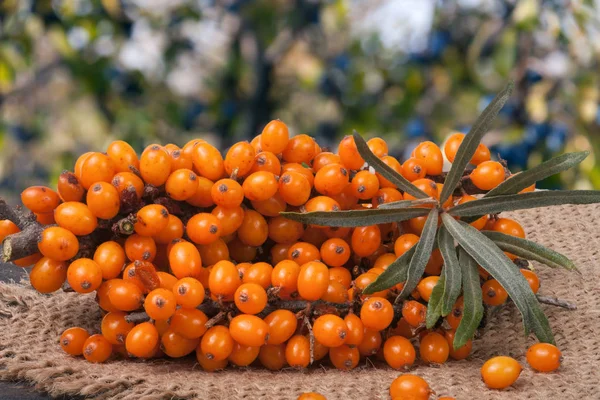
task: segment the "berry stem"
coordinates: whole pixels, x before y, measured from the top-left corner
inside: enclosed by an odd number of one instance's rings
[[[125,320],[129,323],[139,324],[150,320],[150,318],[146,312],[132,312],[125,317]]]

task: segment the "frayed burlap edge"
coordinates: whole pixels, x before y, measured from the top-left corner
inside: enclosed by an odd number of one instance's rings
[[[27,286],[0,283],[0,380],[25,380],[51,395],[78,395],[96,399],[294,399],[303,391],[319,391],[331,399],[388,399],[388,385],[399,373],[381,365],[365,364],[350,373],[324,368],[316,368],[306,372],[288,370],[276,373],[253,368],[206,374],[190,359],[173,362],[117,361],[96,365],[63,354],[57,343],[60,333],[68,326],[82,325],[97,333],[101,315],[92,297],[63,293],[48,296],[39,294]],[[542,280],[541,294],[576,301],[579,309],[571,312],[543,305],[565,359],[558,373],[544,374],[534,373],[527,367],[524,355],[527,347],[536,341],[533,337],[524,337],[518,311],[510,305],[493,318],[483,336],[474,342],[474,351],[468,360],[447,363],[439,367],[418,366],[414,372],[428,380],[438,395],[451,395],[459,399],[600,399],[600,284],[600,208],[596,205],[575,207],[567,206],[518,212],[513,214],[525,227],[529,237],[572,258],[580,269],[580,275],[533,264]],[[486,359],[498,354],[509,355],[518,359],[525,368],[517,383],[506,391],[489,391],[480,380],[479,369]]]

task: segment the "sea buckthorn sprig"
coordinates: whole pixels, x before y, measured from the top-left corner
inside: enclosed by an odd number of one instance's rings
[[[528,240],[520,223],[500,215],[502,211],[558,204],[600,203],[598,191],[533,192],[536,181],[579,164],[587,153],[566,154],[513,176],[501,161],[493,161],[488,148],[478,142],[510,93],[509,88],[490,104],[468,134],[453,134],[442,149],[432,142],[421,143],[403,163],[390,155],[386,142],[380,138],[365,140],[357,133],[342,139],[336,153],[323,149],[308,135],[291,136],[285,123],[272,120],[253,141],[236,143],[224,154],[201,138],[182,146],[150,144],[139,156],[125,141],[112,142],[105,153],[91,152],[80,156],[73,169],[60,175],[56,191],[46,187],[31,187],[22,192],[23,207],[12,208],[0,199],[1,259],[25,267],[33,265],[29,275],[32,286],[42,294],[61,290],[78,293],[94,293],[104,317],[96,332],[70,327],[59,341],[67,354],[84,356],[89,362],[105,362],[112,357],[179,358],[194,353],[200,366],[207,371],[260,364],[271,371],[326,362],[343,371],[356,368],[362,358],[378,359],[403,372],[418,363],[437,364],[468,358],[476,330],[484,324],[483,318],[508,301],[516,303],[528,328],[543,342],[552,342],[552,334],[537,301],[573,309],[568,301],[537,295],[541,283],[526,260],[536,260],[553,267],[576,268],[568,258]],[[536,371],[554,371],[560,363],[560,351],[547,344],[532,348],[526,359]],[[409,376],[393,385],[395,391],[415,390],[423,396],[431,394],[427,384]],[[444,157],[452,163],[451,171],[443,172]],[[502,386],[519,377],[499,377]]]

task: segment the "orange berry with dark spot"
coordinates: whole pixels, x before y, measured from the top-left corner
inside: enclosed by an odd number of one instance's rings
[[[81,258],[72,262],[69,266],[67,272],[67,280],[69,284],[76,292],[83,293],[89,293],[97,289],[102,284],[102,271],[99,265],[91,259],[85,258]]]
[[[89,333],[85,329],[78,327],[73,327],[67,329],[62,333],[59,341],[62,349],[68,354],[73,356],[77,356],[82,355],[85,342],[90,337]]]
[[[21,200],[24,206],[33,212],[38,213],[48,213],[53,211],[59,205],[61,200],[58,193],[47,187],[43,186],[31,186],[23,191],[21,194]]]
[[[91,234],[99,224],[96,217],[90,210],[87,205],[79,202],[66,202],[58,206],[54,212],[54,217],[58,225],[70,231],[76,235],[81,236]]]
[[[263,151],[268,151],[277,154],[284,152],[289,142],[289,130],[285,123],[278,120],[271,120],[264,128],[260,136],[261,138],[261,146]]]

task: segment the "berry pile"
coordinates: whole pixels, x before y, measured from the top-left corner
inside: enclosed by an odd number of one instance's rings
[[[469,357],[472,340],[483,314],[483,304],[495,307],[514,300],[529,325],[540,281],[520,255],[570,268],[569,260],[538,245],[532,249],[519,222],[498,216],[507,207],[500,197],[481,198],[481,193],[522,196],[526,209],[535,188],[527,172],[513,176],[501,162],[491,160],[489,149],[470,140],[478,134],[453,134],[442,149],[432,142],[421,143],[403,163],[388,154],[387,142],[377,137],[366,142],[357,134],[343,138],[336,153],[323,149],[308,135],[289,136],[287,125],[278,120],[270,122],[253,141],[236,143],[224,155],[203,139],[192,140],[180,148],[173,144],[148,146],[139,157],[131,146],[121,140],[111,143],[105,152],[85,153],[75,162],[74,171],[61,173],[56,192],[48,187],[32,186],[22,193],[22,203],[30,212],[9,208],[0,200],[2,258],[24,267],[34,265],[30,272],[31,285],[43,294],[62,290],[95,294],[104,317],[96,335],[76,326],[65,331],[59,341],[64,351],[92,362],[105,362],[112,357],[179,358],[194,352],[201,367],[208,371],[259,364],[272,371],[287,367],[304,368],[327,359],[336,369],[354,369],[364,357],[377,357],[396,369],[407,369],[417,361],[438,364]],[[487,235],[500,246],[488,253],[515,268],[510,281],[487,261],[486,253],[479,259],[467,241],[462,242],[461,228],[471,235]],[[459,176],[443,172],[444,157],[453,164],[473,165]],[[534,331],[541,341],[552,342],[542,314]],[[559,364],[548,367],[542,358],[540,370],[555,370]],[[574,164],[585,157],[569,155],[568,164]],[[576,200],[546,200],[545,205]],[[600,200],[587,193],[586,202]],[[453,235],[462,247],[455,249]],[[455,274],[460,259],[458,282]]]

